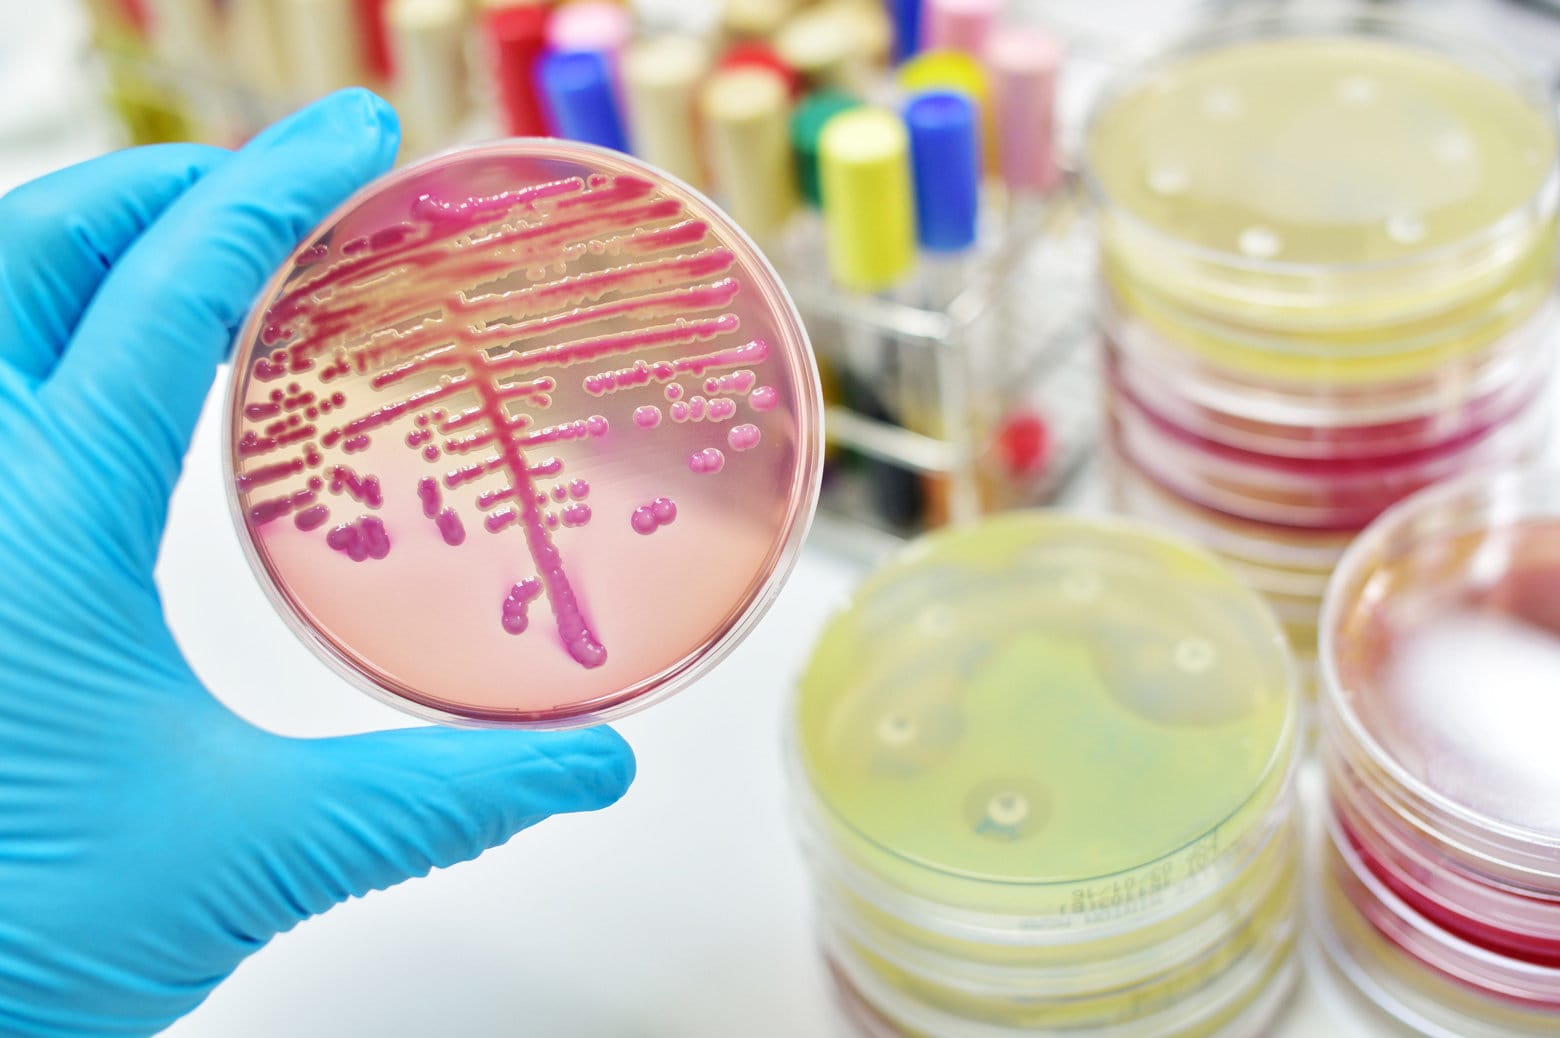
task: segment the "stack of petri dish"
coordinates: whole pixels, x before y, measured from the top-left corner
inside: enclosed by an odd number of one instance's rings
[[[1281,631],[1268,607],[1211,555],[1130,523],[1019,511],[932,533],[868,579],[827,626],[800,680],[790,745],[802,836],[816,890],[820,944],[848,1014],[864,1035],[975,1038],[1063,1033],[1164,1038],[1259,1035],[1282,1005],[1295,978],[1296,836],[1290,821],[1295,752],[1296,674]]]
[[[1529,459],[1544,441],[1554,332],[1556,133],[1547,96],[1519,70],[1474,44],[1389,15],[1366,12],[1347,18],[1286,10],[1226,20],[1195,35],[1108,90],[1086,132],[1087,179],[1100,217],[1101,308],[1112,484],[1118,508],[1166,524],[1216,550],[1274,605],[1304,665],[1314,658],[1318,609],[1328,575],[1351,538],[1388,506],[1432,482]]]
[[[1312,907],[1325,975],[1342,982],[1336,989],[1363,999],[1424,1034],[1465,1038],[1560,1034],[1560,763],[1553,738],[1560,729],[1560,472],[1470,477],[1432,488],[1388,511],[1347,553],[1329,590],[1323,613],[1321,727],[1328,796]]]

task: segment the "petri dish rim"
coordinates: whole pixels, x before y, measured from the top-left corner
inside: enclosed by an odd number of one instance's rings
[[[1250,815],[1252,830],[1262,830],[1272,809],[1281,807],[1292,794],[1302,755],[1296,740],[1300,722],[1300,676],[1296,659],[1281,625],[1267,600],[1230,574],[1227,565],[1212,552],[1151,524],[1127,517],[1065,514],[1039,509],[1018,509],[1003,514],[995,520],[1009,523],[1040,518],[1051,524],[1059,522],[1154,542],[1191,558],[1227,576],[1233,588],[1247,598],[1278,646],[1285,699],[1283,718],[1274,735],[1272,750],[1261,772],[1253,778],[1249,792],[1224,815],[1195,836],[1149,860],[1107,873],[1056,880],[1031,880],[997,877],[940,865],[906,853],[870,835],[820,795],[803,748],[799,722],[802,700],[800,674],[793,681],[782,744],[794,787],[800,791],[806,806],[874,851],[904,865],[944,877],[989,888],[1034,891],[1063,890],[1130,877],[1185,856],[1209,835],[1235,820]],[[904,544],[877,572],[907,565],[922,557],[939,540],[966,535],[966,529],[950,526]],[[854,594],[831,614],[829,623],[848,613],[856,599]],[[1209,868],[1225,863],[1229,848],[1215,857]]]
[[[1325,1004],[1342,1019],[1358,1019],[1361,1012],[1390,1026],[1405,1027],[1428,1038],[1468,1038],[1470,1019],[1462,1009],[1442,1002],[1434,991],[1415,990],[1412,983],[1449,985],[1456,983],[1433,972],[1429,966],[1391,942],[1363,917],[1343,892],[1331,889],[1332,877],[1325,870],[1320,848],[1308,848],[1300,955]],[[1527,1038],[1537,1032],[1517,1029],[1482,1016],[1471,1022],[1485,1026],[1479,1038]],[[1351,923],[1373,946],[1360,947],[1357,937],[1345,934],[1336,916],[1342,912],[1352,913]],[[1464,985],[1457,989],[1460,994],[1496,1005],[1494,997]],[[1407,966],[1413,973],[1412,979],[1388,977],[1391,965]]]
[[[1132,232],[1176,255],[1244,274],[1283,276],[1300,280],[1402,271],[1451,260],[1526,229],[1541,226],[1560,207],[1560,121],[1548,95],[1531,72],[1505,55],[1497,46],[1467,38],[1431,18],[1382,13],[1363,7],[1356,11],[1250,11],[1235,15],[1221,14],[1217,21],[1204,20],[1195,28],[1165,38],[1153,55],[1107,85],[1092,102],[1081,132],[1080,178],[1096,211],[1122,221]],[[1534,194],[1474,234],[1429,249],[1386,260],[1337,263],[1320,263],[1265,259],[1189,242],[1155,227],[1120,205],[1105,187],[1089,157],[1088,144],[1103,116],[1123,97],[1144,85],[1153,75],[1185,59],[1233,45],[1260,40],[1340,37],[1346,35],[1417,47],[1482,74],[1498,73],[1501,84],[1541,114],[1551,140],[1557,143],[1556,154]]]
[[[1515,980],[1553,983],[1560,978],[1560,968],[1537,964],[1481,946],[1425,917],[1373,873],[1341,832],[1338,817],[1329,811],[1323,820],[1322,847],[1324,877],[1372,930],[1410,960],[1486,997],[1498,1000],[1525,1001],[1519,996],[1504,995],[1492,986],[1503,982],[1495,971],[1505,971],[1507,984]],[[1332,870],[1341,867],[1366,898],[1403,930],[1411,932],[1420,943],[1412,949],[1388,931],[1344,888]],[[1540,1012],[1551,1012],[1549,1005],[1535,1007]],[[1479,977],[1479,971],[1490,971]]]
[[[1211,983],[1146,1016],[1118,1020],[1102,1029],[1108,1035],[1146,1037],[1148,1026],[1157,1034],[1194,1032],[1222,1011],[1231,1013],[1218,1035],[1257,1034],[1256,1027],[1270,1022],[1288,998],[1299,978],[1296,948],[1301,935],[1301,902],[1297,879],[1281,928],[1257,935],[1250,953],[1220,972]],[[834,933],[820,926],[819,942],[826,965],[851,984],[853,995],[883,1018],[895,1035],[948,1034],[963,1038],[1016,1038],[1051,1033],[1024,1026],[958,1016],[949,1009],[933,1006],[879,976]],[[1083,1028],[1068,1028],[1066,1033],[1085,1033]]]
[[[1377,740],[1347,701],[1336,663],[1339,615],[1353,603],[1347,596],[1379,549],[1394,536],[1412,527],[1420,516],[1443,507],[1477,505],[1481,528],[1489,528],[1496,513],[1510,519],[1527,518],[1533,505],[1548,506],[1560,514],[1560,468],[1522,467],[1496,473],[1474,472],[1427,487],[1390,507],[1357,537],[1344,552],[1327,585],[1322,604],[1318,632],[1321,702],[1369,760],[1416,800],[1481,833],[1538,848],[1560,850],[1560,831],[1548,832],[1496,819],[1454,800],[1411,773]],[[1425,819],[1432,828],[1438,828],[1433,818]],[[1493,847],[1479,852],[1491,855]]]
[[[551,729],[576,728],[612,721],[642,710],[686,688],[721,662],[745,639],[768,612],[797,563],[820,496],[823,471],[823,397],[814,353],[803,321],[773,265],[751,237],[702,192],[677,177],[621,152],[584,142],[535,137],[511,137],[452,147],[399,167],[361,187],[304,235],[299,244],[268,278],[238,328],[225,395],[221,452],[224,486],[236,532],[248,564],[278,616],[324,663],[358,690],[398,710],[427,721],[460,727]],[[727,244],[762,276],[755,286],[769,304],[779,330],[802,347],[786,359],[796,367],[796,462],[783,527],[757,571],[768,574],[701,644],[688,650],[677,662],[612,694],[569,706],[569,710],[456,712],[399,692],[374,679],[324,632],[307,610],[281,593],[278,572],[250,534],[236,485],[235,436],[244,380],[237,361],[238,346],[255,340],[267,306],[287,280],[296,256],[326,228],[331,227],[378,193],[454,159],[504,155],[586,161],[651,178],[704,208],[718,220]]]

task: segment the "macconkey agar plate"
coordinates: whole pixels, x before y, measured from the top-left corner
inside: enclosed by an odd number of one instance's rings
[[[627,156],[574,142],[518,139],[452,152],[390,174],[350,199],[304,242],[265,289],[238,338],[227,424],[229,473],[241,538],[264,587],[298,634],[361,687],[427,719],[469,724],[563,727],[616,718],[681,688],[730,650],[763,613],[793,563],[816,503],[821,467],[821,396],[802,321],[772,270],[741,230],[699,194]]]

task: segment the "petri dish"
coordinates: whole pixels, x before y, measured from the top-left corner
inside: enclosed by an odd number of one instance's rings
[[[799,684],[795,739],[801,778],[831,823],[832,839],[868,871],[931,901],[977,910],[1054,915],[1081,926],[1088,915],[1074,906],[1112,902],[1114,880],[1141,872],[1192,876],[1219,858],[1203,841],[1216,832],[1225,847],[1262,821],[1286,779],[1292,721],[1292,663],[1270,611],[1213,559],[1132,524],[1019,511],[924,539],[861,586],[852,604],[827,625]],[[1137,893],[1158,896],[1165,884],[1145,882]]]
[[[1380,782],[1421,807],[1432,830],[1449,828],[1499,862],[1502,848],[1529,850],[1533,879],[1547,876],[1560,894],[1560,770],[1545,734],[1560,724],[1560,506],[1560,473],[1531,470],[1475,475],[1431,488],[1391,509],[1346,552],[1328,588],[1321,625],[1328,706],[1340,734]]]
[[[924,537],[864,582],[849,605],[829,621],[798,684],[791,752],[825,955],[868,1003],[908,1034],[989,1034],[1110,1028],[1123,1035],[1212,1035],[1283,981],[1294,932],[1294,840],[1289,825],[1298,677],[1271,610],[1214,558],[1135,523],[1016,511]]]
[[[1557,181],[1555,119],[1544,90],[1513,63],[1454,33],[1393,15],[1283,12],[1222,19],[1120,80],[1098,106],[1087,131],[1087,180],[1100,209],[1104,276],[1123,308],[1217,368],[1277,384],[1321,382],[1345,385],[1416,377],[1477,351],[1543,304],[1552,274]]]
[[[1459,435],[1435,446],[1388,457],[1333,459],[1286,459],[1203,440],[1157,414],[1148,404],[1113,386],[1107,388],[1111,433],[1121,450],[1181,496],[1204,506],[1258,521],[1339,532],[1358,531],[1389,506],[1432,483],[1476,469],[1502,468],[1529,460],[1540,451],[1549,429],[1548,386],[1541,383],[1514,412],[1497,421],[1461,430]]]
[[[1163,518],[1225,555],[1274,603],[1304,657],[1313,653],[1317,612],[1302,613],[1349,539],[1403,498],[1444,480],[1525,463],[1539,455],[1551,421],[1549,383],[1555,356],[1554,245],[1559,184],[1555,119],[1547,94],[1518,64],[1455,29],[1391,12],[1286,9],[1206,21],[1158,56],[1125,71],[1097,104],[1085,133],[1085,170],[1100,233],[1101,331],[1107,368],[1106,431],[1120,471],[1114,487],[1119,505],[1136,514]]]
[[[1512,961],[1482,954],[1417,916],[1363,869],[1347,845],[1325,834],[1313,869],[1308,920],[1312,942],[1309,974],[1324,995],[1341,1001],[1350,1017],[1406,1026],[1410,1033],[1438,1038],[1537,1038],[1554,1034],[1560,1014],[1531,999],[1494,993],[1489,978],[1507,968],[1505,979],[1519,990],[1538,978],[1541,968],[1510,972]],[[1433,963],[1421,954],[1432,949],[1439,954]]]
[[[1436,1033],[1515,1035],[1554,1033],[1560,1018],[1560,771],[1542,734],[1553,730],[1560,698],[1560,475],[1539,469],[1464,478],[1428,489],[1387,511],[1345,554],[1326,592],[1321,622],[1322,723],[1329,801],[1323,885],[1323,948],[1355,987],[1393,1016],[1433,1020]]]
[[[271,279],[238,337],[226,425],[231,498],[241,539],[260,582],[297,634],[362,689],[416,715],[448,723],[564,728],[616,718],[683,688],[727,653],[762,616],[794,562],[816,503],[821,469],[821,395],[802,321],[771,267],[747,237],[701,194],[628,156],[572,141],[518,139],[454,151],[399,170],[370,185],[329,216]]]

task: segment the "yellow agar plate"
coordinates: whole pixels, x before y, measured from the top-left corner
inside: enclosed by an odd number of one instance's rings
[[[946,904],[1067,916],[1106,911],[1175,887],[1216,862],[1267,814],[1288,770],[1294,676],[1280,631],[1265,606],[1212,558],[1132,525],[1037,513],[1015,513],[928,537],[865,583],[849,608],[831,620],[800,682],[798,753],[809,785],[832,826],[835,845],[862,868],[901,889]]]
[[[1156,331],[1222,365],[1280,378],[1319,377],[1340,381],[1414,374],[1487,344],[1538,305],[1553,267],[1555,131],[1547,108],[1475,68],[1408,43],[1365,36],[1322,35],[1245,41],[1169,59],[1104,103],[1086,139],[1090,177],[1103,208],[1107,276],[1124,304]]]

